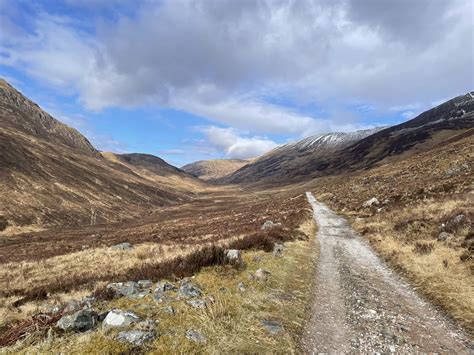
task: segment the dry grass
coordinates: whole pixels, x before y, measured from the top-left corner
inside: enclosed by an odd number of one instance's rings
[[[299,352],[298,341],[304,323],[306,307],[309,303],[311,292],[317,253],[314,222],[308,221],[302,227],[303,232],[314,237],[305,241],[287,242],[283,258],[278,258],[263,251],[250,251],[243,253],[247,268],[238,270],[228,266],[215,266],[205,268],[195,275],[194,281],[205,291],[205,297],[212,296],[215,302],[208,302],[208,308],[203,310],[191,308],[182,301],[171,302],[176,311],[175,316],[164,312],[164,306],[147,297],[139,300],[117,299],[102,305],[102,309],[118,308],[131,310],[143,317],[159,320],[155,330],[160,336],[141,351],[149,353],[163,354],[168,353],[294,353]],[[104,353],[128,353],[135,350],[112,339],[115,333],[98,330],[89,334],[58,336],[52,335],[36,345],[26,344],[18,344],[7,351],[14,353],[85,353],[89,354]],[[263,267],[273,273],[266,283],[248,280],[248,275]],[[269,334],[261,324],[263,319],[278,321],[284,329],[277,335]],[[205,335],[207,339],[205,343],[195,343],[186,339],[185,332],[189,329],[194,329]],[[246,292],[240,292],[236,286],[241,281],[247,285]]]
[[[471,199],[467,196],[463,198],[438,201],[432,200],[427,200],[407,208],[393,210],[387,213],[383,213],[354,223],[355,227],[367,237],[377,252],[393,266],[407,276],[421,293],[440,306],[453,318],[463,325],[469,332],[474,333],[474,264],[472,260],[461,261],[461,256],[466,252],[462,244],[470,232],[470,224],[464,224],[455,228],[451,227],[452,236],[446,241],[437,241],[440,225],[448,221],[454,216],[462,212],[467,215],[472,208]]]
[[[423,295],[442,308],[469,331],[474,334],[474,265],[473,245],[474,197],[473,191],[474,161],[474,136],[470,134],[461,134],[458,138],[445,140],[441,131],[437,136],[401,156],[387,158],[371,169],[317,179],[307,184],[307,189],[313,191],[316,197],[327,204],[334,210],[344,214],[351,219],[355,228],[369,240],[376,251],[396,269],[405,275]],[[467,222],[458,226],[450,225],[449,221],[459,214],[464,214],[467,218]],[[380,201],[380,205],[364,208],[363,203],[375,196]],[[438,240],[442,224],[446,225],[445,230],[450,235],[446,240]],[[460,167],[463,167],[455,173],[450,173]]]

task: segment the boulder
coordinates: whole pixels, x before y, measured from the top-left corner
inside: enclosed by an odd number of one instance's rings
[[[279,243],[275,243],[274,246],[273,251],[273,255],[277,257],[281,257],[283,254],[284,249],[284,245]]]
[[[127,242],[123,242],[112,246],[111,249],[115,250],[128,251],[133,249],[133,245],[131,243]]]
[[[260,268],[255,273],[255,279],[259,281],[267,281],[269,276],[271,275],[271,271],[270,273],[268,270]]]
[[[157,286],[154,291],[155,293],[159,292],[160,293],[168,292],[169,291],[173,291],[177,290],[177,287],[176,287],[172,284],[166,281],[161,281],[159,282],[158,282]]]
[[[204,342],[206,341],[206,337],[201,333],[195,330],[194,330],[191,329],[186,332],[186,338],[192,341],[197,342]]]
[[[281,225],[281,223],[274,223],[273,221],[269,220],[265,222],[264,222],[261,227],[261,230],[268,230],[276,227],[280,227]]]
[[[66,315],[61,318],[57,323],[57,327],[65,331],[85,332],[93,328],[97,323],[98,315],[96,312],[89,309],[81,310],[71,315]]]
[[[156,336],[155,332],[149,331],[135,330],[131,330],[129,331],[125,331],[119,332],[116,338],[117,341],[122,342],[129,343],[136,346],[140,346],[144,344],[146,342],[153,340]]]
[[[457,226],[461,225],[465,223],[467,219],[465,215],[464,214],[460,214],[451,219],[448,223],[449,226]]]
[[[141,291],[136,283],[132,281],[128,281],[130,282],[124,282],[112,283],[107,285],[106,288],[112,290],[115,294],[116,297],[120,297],[123,296],[127,297],[131,297],[135,295]]]
[[[200,288],[189,280],[190,279],[183,279],[181,283],[179,290],[179,294],[184,297],[188,298],[197,297],[202,295],[202,292]]]
[[[193,300],[187,301],[187,304],[194,308],[202,309],[206,308],[206,302],[203,300],[199,299],[195,299]]]
[[[376,206],[380,204],[379,200],[376,198],[374,197],[364,202],[362,206],[365,208],[368,208],[373,206],[374,205]]]
[[[445,241],[451,238],[452,236],[452,234],[445,232],[441,232],[438,237],[437,240],[440,241]]]
[[[242,254],[240,250],[235,249],[231,249],[229,250],[225,250],[224,252],[225,258],[225,262],[230,264],[233,265],[239,265],[237,266],[243,265]]]
[[[150,289],[152,286],[152,281],[150,280],[140,280],[135,284],[141,289]]]
[[[130,326],[131,324],[139,322],[141,320],[139,316],[132,312],[120,310],[121,309],[112,309],[107,315],[104,320],[102,324],[104,328],[120,328]]]

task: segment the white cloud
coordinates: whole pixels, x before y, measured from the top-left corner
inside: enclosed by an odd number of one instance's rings
[[[83,32],[75,21],[38,12],[31,20],[32,32],[27,34],[17,27],[11,15],[8,22],[8,36],[0,36],[0,63],[23,69],[37,78],[79,95],[81,101],[90,109],[97,110],[112,106],[129,106],[151,104],[184,110],[241,129],[259,133],[285,133],[293,135],[307,135],[349,126],[346,116],[333,115],[330,121],[318,119],[271,102],[267,96],[292,97],[324,106],[336,102],[357,101],[386,110],[412,102],[429,103],[440,98],[451,97],[470,89],[474,80],[472,18],[472,0],[448,0],[444,1],[326,0],[302,1],[296,0],[250,1],[198,0],[194,1],[164,0],[139,2],[132,16],[119,14],[112,19],[100,21],[94,32]],[[68,0],[72,3],[89,8],[100,8],[108,2],[101,0]]]
[[[227,157],[231,158],[240,159],[254,158],[263,154],[276,147],[278,145],[271,140],[263,137],[254,136],[248,137],[240,135],[235,129],[229,128],[222,128],[213,126],[205,127],[200,129],[205,135],[209,144],[220,151],[224,151]]]

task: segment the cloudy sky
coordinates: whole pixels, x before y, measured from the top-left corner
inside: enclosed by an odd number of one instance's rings
[[[0,0],[0,75],[57,118],[79,129],[100,149],[118,152],[145,152],[158,155],[177,165],[200,159],[254,157],[286,141],[330,131],[348,131],[404,121],[430,107],[474,88],[473,2],[469,0],[185,0],[66,0],[62,1]]]

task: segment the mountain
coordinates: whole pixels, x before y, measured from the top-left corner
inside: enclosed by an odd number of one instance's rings
[[[213,180],[221,178],[231,174],[237,170],[251,162],[253,160],[229,159],[215,159],[213,160],[203,160],[194,162],[186,165],[182,167],[183,170],[201,179],[206,180]]]
[[[474,127],[474,91],[452,99],[419,115],[413,119],[398,125],[373,131],[361,131],[347,134],[341,133],[331,133],[326,135],[307,138],[301,141],[280,146],[222,180],[227,183],[261,183],[282,184],[307,180],[320,176],[367,168],[398,158],[404,154],[408,154],[421,150],[430,148],[452,137],[463,137],[460,132],[464,131],[468,134],[473,134],[470,129]]]
[[[76,130],[58,121],[3,80],[0,80],[0,220],[6,220],[10,233],[31,229],[39,229],[54,225],[78,225],[111,222],[142,216],[146,212],[159,207],[190,200],[203,183],[191,175],[168,164],[160,158],[142,154],[113,155],[104,153],[104,156],[91,145],[89,141]]]
[[[99,153],[91,144],[87,139],[76,130],[56,120],[52,116],[45,112],[35,103],[24,96],[4,80],[0,78],[0,104],[2,117],[1,118],[2,127],[7,127],[51,142],[52,143],[65,145],[73,149],[77,152],[91,156],[97,156]]]
[[[338,132],[312,136],[296,142],[291,142],[277,147],[271,151],[258,158],[251,163],[243,167],[220,181],[232,183],[267,181],[285,181],[307,175],[312,172],[311,163],[325,157],[331,156],[336,151],[352,144],[374,133],[379,131],[384,128],[375,128],[373,129],[363,130],[347,133]]]

